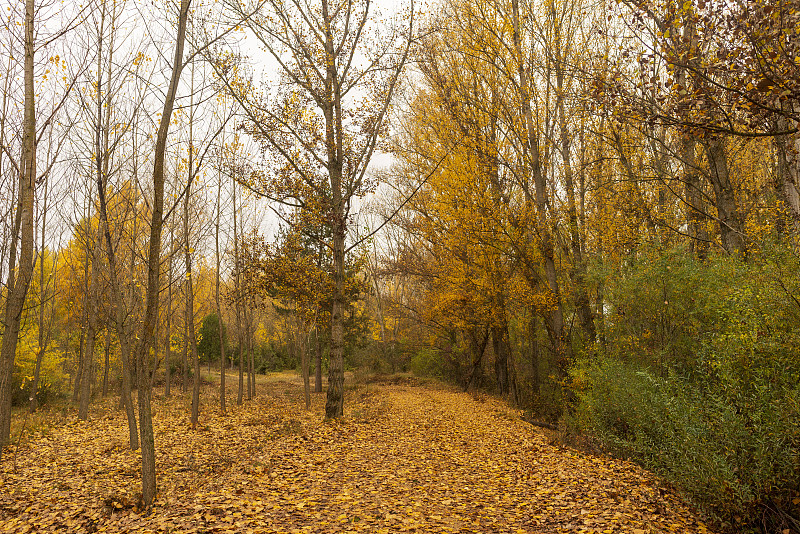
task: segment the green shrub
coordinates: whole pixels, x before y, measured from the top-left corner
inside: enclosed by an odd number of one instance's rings
[[[734,524],[740,519],[751,518],[767,503],[789,503],[800,481],[800,436],[798,425],[799,388],[777,390],[762,382],[749,393],[741,391],[734,395],[715,387],[700,387],[674,375],[663,378],[627,363],[611,359],[603,359],[592,363],[584,362],[573,369],[573,379],[580,384],[577,409],[572,422],[591,435],[612,453],[639,461],[674,485],[718,520]]]
[[[12,406],[27,406],[29,402],[33,383],[33,377],[27,376],[23,376],[18,373],[12,374]],[[61,393],[55,390],[53,385],[47,377],[40,377],[36,390],[36,398],[39,405],[43,405]]]
[[[12,404],[16,406],[28,405],[36,364],[38,344],[37,334],[33,328],[22,333],[13,367],[12,380]],[[69,378],[64,369],[66,357],[64,352],[52,344],[42,356],[39,380],[36,393],[37,400],[40,405],[45,404],[50,400],[67,394],[69,390]]]
[[[443,371],[441,358],[436,350],[430,349],[421,349],[413,355],[409,363],[409,368],[415,375],[420,376],[442,377]]]
[[[744,262],[733,258],[713,257],[706,263],[696,262],[681,251],[647,252],[630,259],[617,275],[608,279],[613,312],[607,334],[607,350],[601,356],[576,362],[570,373],[578,402],[571,422],[613,453],[635,459],[670,482],[719,521],[738,528],[769,516],[776,527],[797,511],[794,501],[800,488],[800,380],[800,268],[796,256],[777,247]]]

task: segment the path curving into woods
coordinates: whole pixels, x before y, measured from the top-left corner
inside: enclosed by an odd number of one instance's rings
[[[394,384],[360,386],[348,391],[345,420],[337,422],[322,421],[324,395],[316,395],[312,412],[301,410],[301,390],[294,379],[263,383],[260,397],[222,416],[207,409],[197,430],[189,427],[184,399],[156,399],[156,438],[159,493],[156,507],[148,514],[137,508],[138,456],[125,448],[125,418],[109,402],[96,408],[87,424],[70,418],[44,434],[31,437],[16,454],[16,473],[10,461],[15,453],[6,454],[0,470],[0,532],[8,532],[456,532],[501,533],[610,532],[709,532],[695,514],[651,475],[630,463],[592,456],[551,444],[546,436],[520,419],[518,413],[494,399],[436,387]]]

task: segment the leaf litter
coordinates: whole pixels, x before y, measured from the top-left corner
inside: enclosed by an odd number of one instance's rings
[[[7,451],[0,472],[0,531],[4,532],[319,533],[469,532],[484,533],[710,533],[700,517],[649,473],[631,463],[591,455],[550,444],[546,436],[522,420],[519,412],[492,398],[479,398],[444,388],[376,383],[348,390],[345,418],[336,422],[322,419],[324,395],[315,395],[312,411],[303,410],[302,389],[292,382],[261,383],[258,397],[221,415],[214,407],[213,391],[206,391],[205,411],[196,430],[189,427],[186,399],[154,397],[159,496],[152,511],[140,509],[139,454],[127,448],[127,425],[122,411],[113,410],[110,398],[96,409],[89,423],[74,419],[28,440],[18,451]],[[16,471],[9,459],[16,453]]]

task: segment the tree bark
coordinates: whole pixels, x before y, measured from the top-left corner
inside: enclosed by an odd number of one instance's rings
[[[557,372],[561,378],[566,376],[570,347],[564,331],[563,305],[555,262],[555,253],[553,239],[550,229],[550,222],[547,214],[548,198],[547,185],[542,167],[538,136],[530,103],[529,82],[522,46],[521,24],[519,9],[519,0],[512,0],[512,18],[514,49],[516,56],[522,113],[527,135],[524,146],[527,158],[528,170],[532,173],[534,185],[537,220],[537,230],[540,236],[540,245],[546,279],[554,303],[547,315],[548,331]]]
[[[109,376],[110,360],[110,332],[108,328],[106,328],[104,346],[104,370],[103,375],[102,396],[106,397],[108,393]]]
[[[244,344],[246,352],[245,353],[244,364],[245,370],[244,377],[247,385],[245,398],[249,400],[253,398],[252,385],[250,382],[250,310],[245,300],[245,305],[243,306],[244,316]]]
[[[773,137],[778,161],[777,170],[777,181],[776,188],[791,221],[792,230],[796,232],[800,227],[800,134],[796,133],[791,135],[780,135]],[[789,129],[789,121],[781,116],[776,122],[776,130],[785,131]]]
[[[174,255],[171,250],[168,265],[167,285],[168,287],[166,320],[164,340],[165,384],[165,396],[169,397],[171,393],[171,362],[172,358],[171,343],[172,315],[172,300],[173,268],[173,261]],[[170,228],[170,247],[174,242],[174,236],[173,227],[171,223]]]
[[[165,100],[155,144],[153,179],[153,199],[147,268],[148,276],[145,312],[137,355],[139,371],[139,388],[138,397],[142,454],[141,472],[142,476],[142,496],[145,507],[152,507],[156,494],[155,459],[155,448],[151,407],[152,377],[148,363],[150,344],[152,342],[158,316],[160,281],[161,236],[163,223],[165,173],[164,168],[167,137],[183,63],[183,53],[188,16],[191,0],[181,0],[177,36],[171,77]]]
[[[248,388],[247,399],[252,400],[255,396],[255,383],[254,366],[253,343],[253,338],[254,334],[253,327],[253,308],[248,304],[246,307],[247,343],[247,352],[248,356],[247,360],[248,378]]]
[[[331,213],[334,293],[332,298],[331,331],[328,388],[326,402],[326,418],[337,418],[343,416],[344,396],[344,315],[345,297],[344,292],[345,270],[346,209],[342,192],[343,174],[343,150],[342,105],[337,68],[337,56],[331,27],[332,15],[329,11],[329,4],[327,0],[322,0],[322,12],[326,74],[325,79],[325,100],[322,106],[326,127],[327,170],[331,188],[332,198]]]
[[[501,395],[506,396],[510,393],[509,368],[509,362],[511,354],[507,323],[504,319],[501,324],[497,324],[492,327],[492,336],[493,350],[495,357],[495,375],[497,383],[498,391]]]
[[[307,340],[308,336],[300,330],[305,326],[300,321],[299,317],[295,318],[297,331],[296,336],[297,351],[299,351],[301,359],[301,372],[303,381],[305,406],[306,410],[310,410],[311,406],[310,385],[310,372],[308,348]]]
[[[331,341],[329,365],[328,388],[326,402],[326,418],[337,418],[343,416],[344,394],[344,333],[343,322],[344,300],[344,254],[345,227],[344,216],[338,208],[334,217],[333,244],[334,288],[331,321]],[[332,180],[334,195],[334,205],[341,204],[340,180]]]
[[[120,345],[120,352],[122,363],[122,381],[121,400],[126,412],[129,429],[129,442],[132,450],[137,450],[139,447],[138,428],[132,400],[131,367],[131,356],[130,340],[126,332],[124,303],[119,285],[117,270],[116,256],[109,229],[105,188],[105,179],[102,174],[98,174],[97,181],[100,203],[101,227],[101,233],[105,233],[106,252],[109,265],[109,274],[117,335]]]
[[[696,138],[691,131],[684,131],[681,135],[681,145],[678,150],[683,164],[684,174],[684,184],[686,211],[686,217],[688,233],[692,239],[690,249],[699,259],[704,260],[708,255],[709,241],[706,226],[706,218],[704,210],[704,201],[699,172],[696,159]],[[690,44],[695,37],[695,25],[690,21],[683,29],[683,41]],[[676,72],[676,82],[679,86],[688,87],[687,68],[678,68]]]
[[[185,393],[188,389],[188,364],[189,330],[188,309],[188,305],[186,305],[184,313],[184,325],[182,356],[182,391]],[[187,291],[188,282],[184,282],[184,290]]]
[[[97,335],[97,317],[98,309],[97,296],[99,281],[99,266],[96,257],[96,239],[92,236],[91,254],[87,256],[87,262],[91,260],[91,276],[88,289],[88,315],[86,340],[84,353],[81,359],[80,386],[80,398],[78,416],[79,420],[87,420],[91,390],[90,381],[92,373],[92,365],[94,357],[95,344]]]
[[[469,333],[473,356],[470,374],[465,382],[464,391],[469,391],[478,386],[482,372],[482,367],[483,357],[491,332],[487,326],[481,334],[480,340],[478,339],[474,327]]]
[[[192,428],[196,427],[199,417],[200,364],[194,325],[194,312],[192,266],[192,262],[188,219],[189,215],[188,205],[189,201],[191,183],[186,188],[183,206],[183,221],[184,253],[186,275],[185,326],[184,365],[184,383],[187,383],[188,371],[187,352],[191,353],[191,360],[194,370],[191,410],[191,422]]]
[[[322,392],[322,348],[319,333],[319,327],[315,325],[315,346],[316,350],[315,359],[315,385],[314,392],[318,393]]]
[[[235,292],[236,296],[235,303],[235,313],[239,356],[238,361],[238,368],[239,376],[237,396],[237,405],[241,405],[243,401],[244,389],[244,364],[243,360],[244,356],[244,338],[242,334],[242,304],[244,296],[242,288],[241,271],[242,265],[239,250],[238,211],[236,192],[236,185],[234,182],[233,187],[233,212],[234,234]]]
[[[10,437],[11,419],[12,374],[20,327],[21,318],[34,268],[34,201],[36,174],[36,125],[34,71],[34,55],[35,49],[34,36],[35,0],[25,0],[24,71],[24,107],[22,153],[20,169],[15,227],[11,245],[10,268],[8,273],[7,294],[4,313],[4,327],[2,345],[0,349],[0,456]],[[15,264],[16,260],[17,244],[19,244],[19,265],[17,269]]]
[[[216,264],[215,289],[215,305],[218,318],[218,329],[220,356],[220,409],[222,413],[226,413],[226,359],[224,335],[224,326],[221,306],[220,301],[220,277],[221,259],[219,241],[219,235],[221,215],[221,192],[222,184],[220,180],[218,184],[217,195],[217,217],[215,225],[215,242]]]
[[[715,204],[719,221],[720,234],[723,248],[729,253],[743,257],[746,253],[746,245],[744,237],[744,225],[743,218],[739,210],[733,189],[731,184],[724,139],[719,136],[711,136],[704,143],[709,165],[709,178],[715,194]]]
[[[122,381],[121,400],[126,412],[129,429],[129,442],[132,450],[139,449],[139,439],[137,422],[132,399],[132,351],[130,343],[130,337],[126,331],[125,320],[125,304],[119,282],[119,274],[116,253],[112,239],[109,221],[106,192],[108,176],[107,172],[108,152],[108,135],[104,146],[102,139],[102,130],[104,111],[108,111],[109,107],[105,106],[101,89],[103,82],[101,75],[102,71],[103,31],[98,34],[98,68],[95,133],[95,177],[98,194],[100,216],[99,235],[104,237],[106,253],[109,267],[109,276],[114,312],[114,320],[120,347],[122,366]],[[101,26],[105,20],[105,2],[101,6]],[[109,127],[108,118],[105,125]]]
[[[527,336],[529,340],[530,346],[531,379],[532,385],[532,393],[535,395],[539,395],[541,383],[540,372],[540,354],[538,338],[536,315],[532,314],[531,318],[529,319]]]

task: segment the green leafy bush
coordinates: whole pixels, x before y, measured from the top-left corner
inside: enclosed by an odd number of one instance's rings
[[[799,509],[794,505],[800,488],[800,308],[797,257],[777,248],[744,262],[733,258],[712,258],[706,263],[696,262],[681,251],[649,252],[630,260],[616,277],[608,279],[612,309],[604,354],[577,362],[570,372],[578,403],[571,422],[613,453],[635,459],[669,481],[719,521],[736,528],[766,518],[775,526],[790,526]]]
[[[415,375],[420,376],[442,377],[443,372],[442,365],[442,361],[437,351],[430,349],[421,349],[413,355],[409,363],[409,368]]]
[[[33,329],[29,329],[22,333],[13,367],[12,380],[12,405],[17,406],[28,405],[35,371],[38,348],[37,332]],[[60,348],[51,345],[42,356],[39,381],[37,385],[36,397],[39,404],[44,404],[56,397],[67,395],[69,389],[69,377],[64,370],[66,355]]]
[[[201,358],[201,362],[219,361],[221,353],[220,345],[219,322],[219,316],[215,313],[210,313],[204,317],[199,334],[200,340],[196,347]],[[223,339],[225,343],[226,357],[231,358],[231,348],[228,344],[227,335],[227,325],[223,325]]]
[[[33,385],[33,377],[29,376],[23,376],[18,373],[12,375],[12,406],[27,406],[29,402]],[[45,404],[54,397],[62,393],[56,390],[47,377],[40,377],[36,390],[36,396],[37,402],[41,405]]]
[[[631,364],[610,359],[590,363],[585,362],[573,370],[573,377],[584,385],[578,392],[579,403],[573,422],[589,433],[614,454],[637,460],[673,484],[717,519],[733,524],[755,515],[760,508],[768,503],[789,503],[800,481],[800,435],[797,430],[799,389],[775,391],[764,384],[748,395],[739,394],[731,398],[718,388],[701,388],[677,376],[658,377]]]

